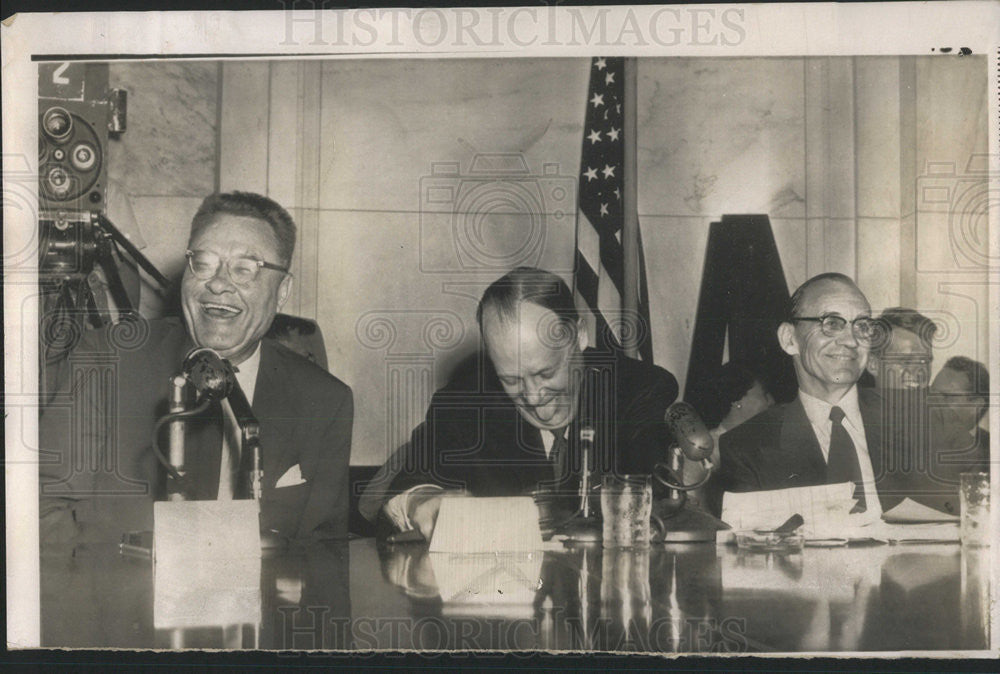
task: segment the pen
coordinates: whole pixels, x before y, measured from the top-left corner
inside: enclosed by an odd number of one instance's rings
[[[404,531],[389,535],[386,539],[388,543],[402,543],[424,541],[425,539],[418,529],[413,529],[411,530]]]

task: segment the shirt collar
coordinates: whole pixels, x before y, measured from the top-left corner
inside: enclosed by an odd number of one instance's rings
[[[823,425],[829,423],[830,410],[835,406],[809,394],[800,388],[798,394],[807,416],[813,425]],[[855,383],[835,405],[842,409],[847,419],[857,427],[862,428],[857,386]]]

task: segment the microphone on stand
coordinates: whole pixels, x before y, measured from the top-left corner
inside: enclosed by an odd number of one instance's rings
[[[182,364],[179,373],[171,379],[170,412],[156,423],[153,434],[153,450],[167,470],[174,483],[168,490],[171,500],[182,500],[186,498],[183,486],[185,473],[184,423],[187,419],[201,413],[214,401],[228,400],[241,432],[241,469],[246,462],[250,467],[240,474],[249,473],[249,484],[240,486],[236,495],[259,500],[262,492],[262,469],[259,424],[245,395],[237,382],[232,365],[211,348],[201,347],[189,351]],[[166,423],[170,423],[169,446],[169,460],[164,457],[158,446],[159,429]],[[197,404],[191,409],[185,409],[184,390],[189,383],[197,394]]]
[[[687,402],[675,402],[667,409],[664,421],[673,439],[669,448],[667,463],[659,462],[654,466],[653,475],[658,482],[667,488],[667,495],[656,503],[661,517],[665,522],[664,541],[671,542],[715,541],[717,529],[728,528],[719,520],[706,513],[684,508],[687,498],[687,492],[700,488],[708,481],[714,468],[710,458],[714,447],[714,440],[696,410]],[[700,462],[706,474],[694,484],[685,485],[682,478],[684,461]]]
[[[579,505],[576,512],[560,529],[568,542],[600,542],[602,538],[602,526],[600,521],[591,511],[590,503],[592,472],[591,466],[594,459],[594,442],[596,434],[593,424],[584,421],[580,426],[578,447],[581,457],[581,468],[579,492]]]

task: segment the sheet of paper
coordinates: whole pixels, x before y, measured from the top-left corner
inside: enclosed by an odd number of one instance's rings
[[[531,497],[449,497],[443,499],[429,548],[429,552],[472,553],[488,553],[527,552],[541,550],[543,546],[539,524],[539,514],[537,506]]]
[[[539,587],[539,580],[544,553],[540,552],[493,554],[489,553],[471,554],[429,553],[431,562],[446,614],[462,614],[489,615],[513,617],[518,616],[530,617],[533,613],[533,603]]]
[[[258,503],[248,500],[202,501],[158,502],[154,504],[154,625],[157,629],[259,624],[261,612],[260,576],[261,562]]]
[[[919,503],[909,498],[904,498],[898,505],[888,511],[884,512],[882,517],[884,521],[894,523],[952,522],[958,522],[958,516],[942,512]]]
[[[742,493],[725,493],[721,518],[734,529],[719,536],[720,543],[732,540],[734,531],[753,529],[772,529],[779,526],[796,513],[803,517],[802,533],[808,538],[826,538],[841,537],[841,531],[870,523],[873,516],[866,514],[849,514],[856,502],[852,497],[854,485],[849,482],[837,484]]]
[[[253,557],[259,558],[261,554],[259,524],[259,503],[251,500],[213,501],[199,501],[154,502],[154,557],[158,563],[178,558],[184,560],[203,558],[230,559]]]

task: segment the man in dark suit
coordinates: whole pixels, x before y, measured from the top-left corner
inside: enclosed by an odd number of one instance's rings
[[[782,349],[792,356],[800,392],[794,401],[773,407],[720,437],[721,467],[715,478],[715,511],[721,510],[720,491],[754,491],[809,486],[850,481],[855,482],[859,506],[874,514],[881,512],[874,481],[881,471],[880,432],[881,409],[877,394],[855,385],[867,365],[870,344],[877,333],[868,301],[849,277],[831,273],[813,277],[800,286],[791,298],[789,315],[776,331]]]
[[[665,370],[624,357],[621,353],[588,349],[588,337],[569,288],[558,276],[538,269],[518,268],[496,281],[485,292],[476,311],[485,354],[434,395],[424,422],[415,430],[390,491],[399,494],[385,503],[384,512],[398,529],[419,529],[429,540],[445,490],[461,490],[476,496],[521,496],[540,489],[570,495],[576,492],[581,464],[580,431],[585,425],[595,430],[594,455],[590,460],[596,475],[610,472],[651,473],[656,461],[665,459],[669,438],[664,426],[664,413],[679,393],[675,378]]]
[[[152,502],[165,496],[165,472],[152,449],[154,425],[167,411],[171,384],[187,352],[196,346],[211,348],[236,367],[236,379],[260,424],[263,469],[261,529],[289,538],[346,535],[348,504],[348,470],[354,403],[348,386],[300,356],[264,336],[291,289],[290,263],[295,241],[295,225],[286,211],[271,199],[255,194],[237,192],[208,196],[193,219],[181,292],[184,320],[130,321],[87,334],[63,366],[56,394],[40,419],[40,496],[42,541],[118,538],[123,531],[152,529]],[[184,492],[192,499],[227,499],[240,496],[240,450],[235,419],[228,402],[211,405],[208,413],[186,422]],[[166,430],[158,436],[158,445],[166,447]]]

